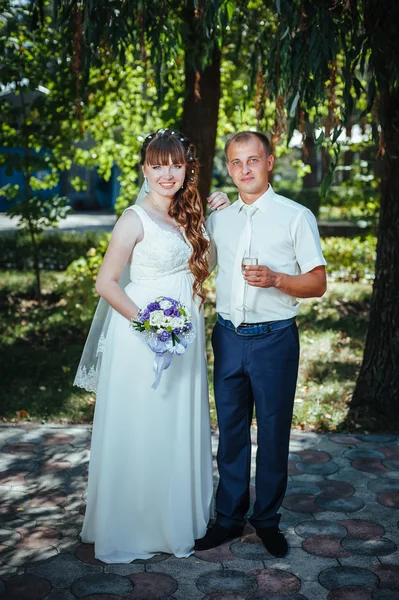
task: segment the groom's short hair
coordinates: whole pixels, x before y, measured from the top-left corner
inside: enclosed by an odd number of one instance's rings
[[[226,142],[224,150],[226,158],[227,158],[229,146],[233,143],[244,143],[250,140],[251,137],[256,137],[260,140],[264,147],[267,157],[272,153],[272,147],[270,141],[266,135],[262,133],[254,131],[244,131],[238,133],[234,135]]]

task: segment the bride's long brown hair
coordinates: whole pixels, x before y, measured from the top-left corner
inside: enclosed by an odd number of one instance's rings
[[[167,129],[162,129],[146,137],[141,150],[141,165],[169,165],[171,160],[173,164],[186,165],[186,173],[183,186],[175,195],[171,202],[168,214],[184,228],[185,235],[192,248],[192,253],[188,263],[194,277],[193,290],[193,296],[198,295],[201,299],[201,307],[205,300],[205,296],[202,290],[202,285],[209,273],[207,257],[210,244],[204,233],[204,216],[203,207],[197,187],[198,181],[199,164],[195,154],[195,148],[183,134]]]

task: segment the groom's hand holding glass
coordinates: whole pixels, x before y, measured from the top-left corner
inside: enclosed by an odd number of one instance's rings
[[[266,266],[260,265],[255,265],[251,266],[243,264],[243,274],[244,278],[249,285],[257,287],[262,287],[267,288],[272,287],[276,287],[278,274]]]
[[[326,286],[326,276],[324,266],[318,266],[306,273],[291,275],[279,272],[275,272],[266,266],[260,265],[256,266],[245,266],[243,269],[243,275],[248,285],[266,288],[274,287],[281,291],[297,298],[320,297],[324,294]]]

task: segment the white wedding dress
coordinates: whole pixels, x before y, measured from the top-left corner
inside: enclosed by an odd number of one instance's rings
[[[156,390],[152,389],[154,353],[150,350],[138,332],[131,331],[128,320],[113,310],[103,349],[102,365],[99,377],[90,458],[87,506],[81,537],[83,542],[95,544],[95,557],[107,563],[126,563],[138,559],[147,559],[160,552],[173,554],[177,557],[188,557],[193,551],[194,539],[204,536],[210,516],[213,492],[211,447],[203,313],[192,299],[193,277],[188,267],[191,250],[180,234],[163,229],[139,206],[132,206],[143,223],[144,239],[135,246],[130,267],[130,282],[124,290],[138,306],[142,307],[161,295],[178,299],[190,309],[197,335],[182,356],[175,356]]]

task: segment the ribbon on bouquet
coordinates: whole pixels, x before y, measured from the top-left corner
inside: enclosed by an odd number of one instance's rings
[[[153,338],[148,341],[148,345],[155,353],[153,364],[153,368],[155,379],[151,387],[156,390],[161,380],[163,371],[169,367],[175,354],[180,355],[184,353],[187,347],[187,341],[183,339],[179,339],[179,342],[173,342],[171,339],[166,342]]]

